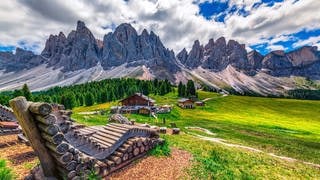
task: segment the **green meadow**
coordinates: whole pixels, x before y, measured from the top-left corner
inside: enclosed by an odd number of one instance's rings
[[[211,178],[226,179],[231,179],[236,178],[245,179],[268,178],[272,179],[285,178],[292,178],[299,179],[303,178],[315,179],[320,178],[320,169],[298,162],[291,162],[273,157],[266,154],[267,153],[273,153],[280,156],[285,156],[304,161],[320,164],[320,101],[300,100],[273,98],[269,98],[238,96],[222,96],[215,93],[199,91],[198,93],[199,99],[207,99],[205,106],[192,109],[181,109],[176,104],[178,98],[175,93],[170,93],[164,96],[152,96],[159,105],[168,104],[173,105],[173,111],[169,114],[158,114],[158,120],[152,117],[134,114],[126,114],[127,117],[141,123],[147,123],[170,127],[170,122],[174,122],[184,132],[180,135],[176,136],[165,136],[171,146],[187,150],[194,155],[193,166],[187,170],[189,175],[203,179]],[[73,118],[80,123],[88,125],[102,125],[107,123],[107,119],[110,114],[100,115],[84,115],[78,113],[100,110],[108,110],[112,105],[116,105],[119,102],[112,102],[85,107],[74,108]],[[221,138],[230,143],[253,147],[264,151],[265,153],[260,153],[234,147],[230,147],[217,143],[201,140],[194,136],[197,134],[217,138]],[[198,126],[209,130],[215,135],[208,135],[200,131],[185,129],[189,126]],[[161,124],[164,117],[166,120],[166,124]]]

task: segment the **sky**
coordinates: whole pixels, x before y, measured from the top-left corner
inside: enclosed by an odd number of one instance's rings
[[[46,39],[52,34],[58,34],[61,30],[66,35],[75,28],[77,20],[84,21],[96,38],[102,40],[104,35],[112,31],[121,23],[130,23],[140,33],[145,29],[154,31],[160,38],[166,47],[174,50],[176,54],[184,48],[189,50],[195,40],[200,40],[201,44],[206,44],[210,38],[217,39],[223,35],[227,40],[233,39],[246,45],[248,51],[254,49],[264,54],[274,50],[290,51],[306,45],[316,46],[320,47],[320,0],[53,0],[3,0],[0,4],[0,51],[14,51],[18,47],[29,50],[39,54],[44,47]]]

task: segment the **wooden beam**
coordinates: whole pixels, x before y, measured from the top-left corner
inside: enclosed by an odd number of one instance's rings
[[[43,142],[41,142],[41,138],[40,133],[28,109],[29,107],[28,103],[25,97],[20,96],[11,100],[10,101],[9,103],[14,112],[15,115],[19,122],[19,123],[28,139],[32,147],[39,158],[44,174],[46,177],[51,178],[55,177],[56,174],[55,163],[51,155],[50,155]]]

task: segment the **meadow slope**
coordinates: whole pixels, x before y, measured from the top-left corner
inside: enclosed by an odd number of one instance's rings
[[[261,177],[276,178],[320,178],[320,170],[316,168],[297,162],[290,162],[269,156],[265,153],[259,153],[232,147],[227,147],[217,143],[200,140],[195,135],[203,135],[226,140],[229,143],[239,144],[256,148],[268,153],[290,157],[309,162],[320,164],[320,101],[299,100],[272,98],[264,98],[240,96],[228,96],[224,97],[214,93],[199,91],[199,99],[207,99],[206,106],[193,109],[181,109],[175,105],[177,100],[176,94],[172,93],[162,96],[152,96],[157,102],[157,104],[170,104],[174,105],[173,111],[169,114],[158,114],[158,122],[153,118],[147,116],[132,114],[127,115],[130,119],[134,119],[139,122],[161,125],[162,119],[165,118],[168,126],[170,122],[175,122],[185,133],[179,136],[165,136],[171,145],[188,151],[192,153],[194,157],[193,167],[188,170],[189,174],[196,177],[207,178],[243,178],[252,179]],[[105,124],[108,114],[104,115],[84,115],[78,113],[98,110],[102,109],[107,110],[113,105],[117,104],[117,102],[112,102],[92,106],[75,108],[73,116],[79,122],[88,125],[92,125]],[[211,131],[214,135],[209,135],[202,132],[185,128],[185,127],[194,126],[205,128]]]

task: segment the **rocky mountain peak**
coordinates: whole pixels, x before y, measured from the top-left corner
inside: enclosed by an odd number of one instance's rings
[[[195,40],[193,44],[192,48],[188,54],[185,48],[177,55],[177,59],[181,61],[180,62],[190,69],[198,67],[201,63],[201,61],[203,58],[204,49],[202,45],[200,44],[199,40]]]
[[[188,53],[186,49],[184,47],[183,50],[182,50],[177,54],[177,58],[182,64],[186,64],[186,61],[188,57]]]
[[[77,21],[76,31],[81,31],[87,29],[87,28],[84,22],[79,20],[80,21]]]
[[[262,63],[262,59],[263,61],[264,56],[260,54],[260,53],[255,50],[252,51],[247,54],[247,56],[249,63],[253,69],[253,70],[257,70],[261,69]]]
[[[212,37],[210,40],[209,38],[209,42],[205,45],[204,49],[205,51],[205,56],[209,55],[212,51],[214,47],[214,41]]]
[[[276,51],[272,51],[271,53],[278,56],[285,56],[285,52],[282,50],[274,50]]]
[[[226,45],[226,41],[225,37],[221,37],[217,39],[215,43],[216,46],[219,47],[225,47]]]
[[[291,61],[294,66],[298,66],[310,64],[320,59],[319,58],[317,51],[317,47],[307,46],[300,48],[294,51],[288,53],[287,55],[288,57]]]
[[[141,34],[142,37],[148,37],[149,35],[148,31],[145,29],[144,28]]]
[[[127,42],[131,40],[129,39],[134,39],[134,41],[137,36],[137,33],[135,29],[131,26],[132,25],[127,23],[123,23],[121,24],[115,29],[114,34],[117,39],[122,43],[126,43]]]
[[[66,37],[64,33],[62,32],[60,32],[58,36],[59,36],[60,39],[66,39]]]

